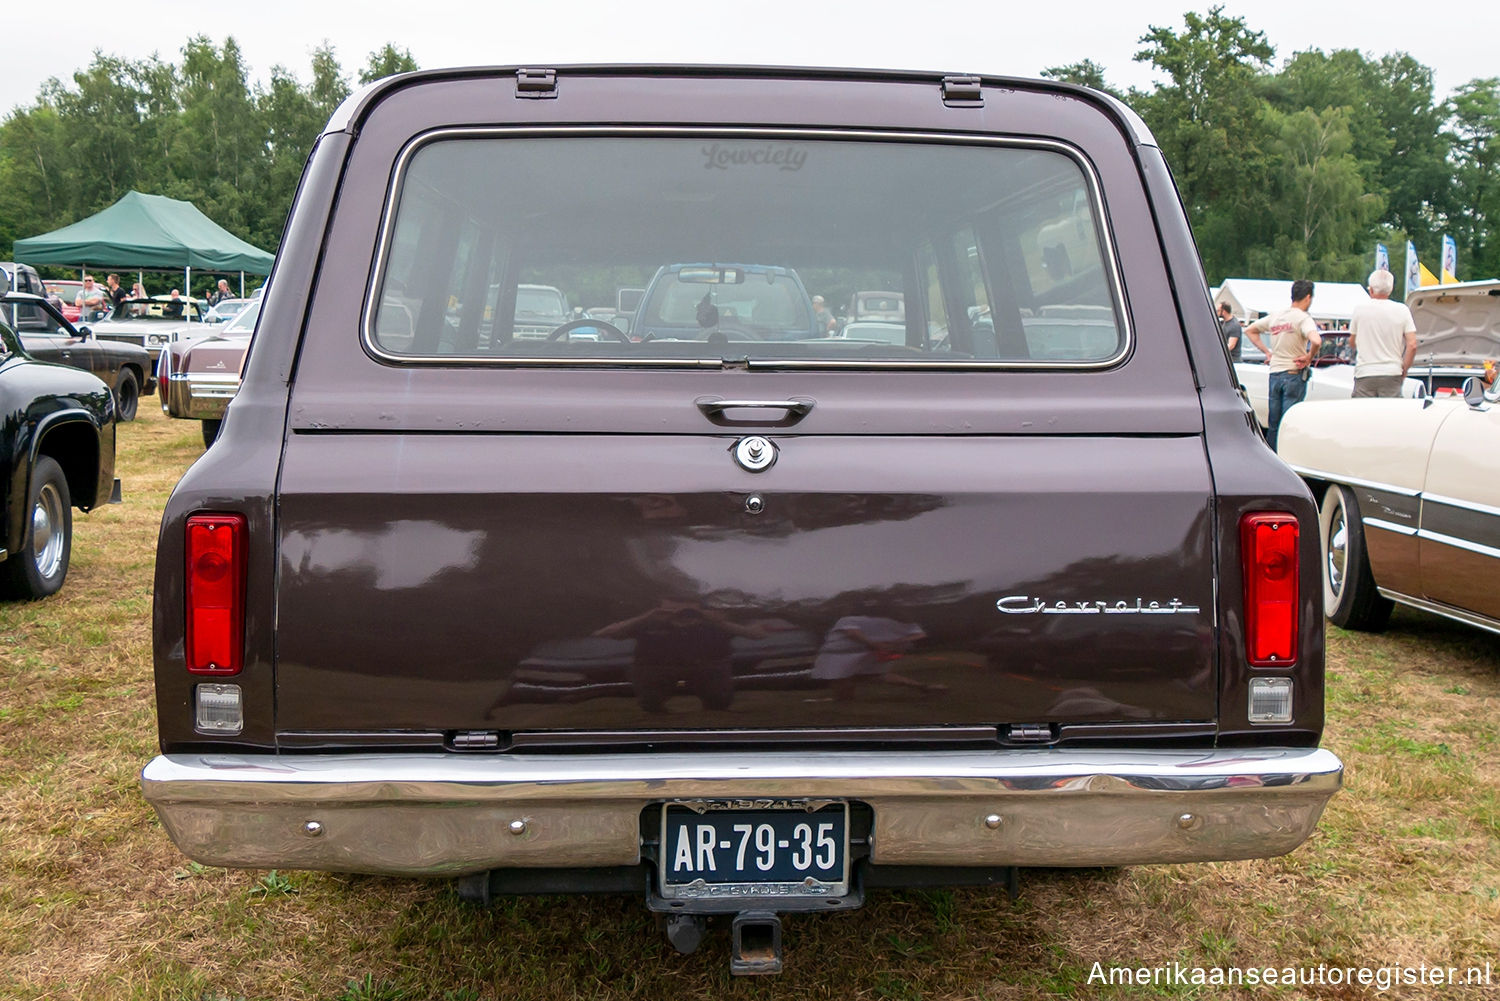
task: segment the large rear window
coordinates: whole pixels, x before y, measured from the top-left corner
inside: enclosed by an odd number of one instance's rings
[[[481,364],[852,365],[1096,367],[1122,358],[1129,344],[1095,186],[1078,158],[1060,145],[815,137],[535,135],[490,132],[430,135],[407,152],[398,170],[365,322],[370,349],[391,360]],[[622,290],[645,289],[634,312],[588,307],[622,302]]]

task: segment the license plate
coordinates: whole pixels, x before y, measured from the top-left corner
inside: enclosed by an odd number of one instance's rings
[[[669,804],[664,807],[660,859],[661,887],[663,897],[788,896],[843,896],[848,894],[848,804],[822,802],[771,807],[737,802]]]

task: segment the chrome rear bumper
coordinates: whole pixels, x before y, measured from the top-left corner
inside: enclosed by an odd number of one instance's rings
[[[1327,750],[1260,748],[1216,751],[1118,751],[1018,750],[931,752],[804,752],[559,755],[172,755],[157,757],[142,772],[143,790],[179,849],[204,864],[418,875],[459,875],[494,868],[632,865],[641,861],[641,811],[651,804],[684,799],[833,798],[865,802],[874,810],[871,862],[890,865],[975,866],[1081,866],[1244,859],[1285,854],[1306,840],[1341,781],[1342,764]]]
[[[168,376],[167,411],[171,416],[192,419],[222,419],[229,403],[237,393],[241,382],[238,373],[227,375],[207,375],[196,373],[173,372]]]

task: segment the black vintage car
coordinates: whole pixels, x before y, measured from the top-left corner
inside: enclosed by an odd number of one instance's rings
[[[9,292],[2,298],[6,308],[0,314],[19,335],[25,351],[36,360],[64,364],[90,372],[105,382],[114,393],[116,415],[121,422],[135,419],[141,394],[154,392],[155,368],[149,351],[139,345],[97,338],[88,325],[74,326],[53,303],[40,296],[19,292]]]
[[[85,512],[113,498],[115,451],[115,403],[109,387],[94,375],[32,357],[10,325],[0,322],[0,597],[37,599],[57,592],[64,582],[71,554],[73,506]],[[0,272],[0,295],[8,289],[8,279]]]

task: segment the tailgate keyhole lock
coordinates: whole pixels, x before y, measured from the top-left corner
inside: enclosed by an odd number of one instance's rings
[[[735,460],[743,468],[751,472],[759,472],[769,468],[776,461],[777,455],[776,446],[767,438],[757,435],[744,438],[737,442],[733,450]]]

